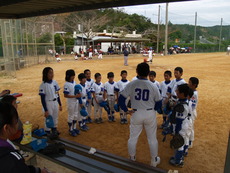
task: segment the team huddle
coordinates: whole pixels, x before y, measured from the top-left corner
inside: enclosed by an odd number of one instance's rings
[[[127,80],[128,71],[122,70],[120,74],[121,78],[118,82],[114,82],[114,73],[110,71],[107,75],[108,81],[104,84],[101,82],[102,76],[99,72],[94,74],[94,81],[91,77],[91,72],[88,68],[82,73],[78,74],[78,85],[75,81],[75,71],[71,69],[66,71],[65,81],[63,93],[67,101],[68,119],[68,131],[70,135],[74,137],[81,133],[79,131],[89,131],[88,123],[94,122],[98,124],[103,123],[102,112],[104,109],[107,113],[108,121],[112,123],[116,121],[116,112],[120,112],[120,124],[128,124],[128,120],[127,115],[130,114],[130,136],[128,142],[128,151],[131,160],[136,160],[136,144],[144,126],[150,147],[151,161],[151,166],[156,167],[160,162],[160,158],[158,155],[158,143],[156,135],[157,127],[156,112],[163,115],[163,122],[161,126],[163,136],[169,134],[182,136],[183,144],[178,148],[174,147],[175,151],[175,155],[168,161],[175,166],[183,166],[184,162],[184,157],[188,155],[188,148],[191,148],[194,140],[194,122],[197,115],[196,109],[198,100],[198,95],[196,89],[200,81],[195,77],[191,77],[187,84],[183,78],[182,80],[183,70],[180,66],[174,69],[175,80],[171,80],[172,75],[172,71],[165,71],[164,76],[165,81],[160,83],[155,80],[157,74],[153,71],[150,71],[150,66],[146,63],[139,63],[136,68],[137,76],[130,81]],[[47,128],[45,122],[45,130],[47,134],[60,135],[57,129],[58,119],[58,110],[62,111],[62,106],[59,94],[60,88],[57,82],[53,79],[54,73],[52,68],[48,67],[43,69],[43,81],[39,89],[39,94],[46,119],[51,116],[55,125],[51,128]],[[94,117],[92,119],[92,113]]]

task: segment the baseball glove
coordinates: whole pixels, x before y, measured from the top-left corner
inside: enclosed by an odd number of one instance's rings
[[[82,87],[79,85],[75,85],[74,89],[74,93],[75,95],[80,93],[82,91]]]
[[[89,115],[88,114],[85,108],[86,107],[82,107],[80,111],[81,116],[85,117]]]
[[[110,113],[110,109],[108,103],[105,101],[103,101],[99,103],[100,107],[103,107],[108,114]]]
[[[54,123],[53,119],[51,115],[48,115],[50,116],[46,117],[46,127],[49,128],[53,128],[54,127]]]
[[[180,134],[176,134],[172,137],[174,138],[170,141],[170,147],[173,149],[177,149],[183,146],[184,144],[184,139]]]

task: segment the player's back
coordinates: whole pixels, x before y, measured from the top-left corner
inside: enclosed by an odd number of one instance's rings
[[[124,95],[126,97],[130,96],[131,104],[133,109],[153,109],[155,105],[155,102],[161,100],[161,96],[160,95],[159,90],[156,85],[152,84],[149,80],[142,79],[138,79],[133,81],[128,84],[122,93],[122,95]]]

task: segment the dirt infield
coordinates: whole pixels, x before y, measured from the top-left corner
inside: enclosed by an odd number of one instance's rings
[[[230,56],[226,56],[225,53],[212,53],[208,54],[188,54],[174,55],[165,57],[161,56],[154,57],[153,64],[151,64],[151,70],[155,70],[157,74],[157,81],[163,81],[163,74],[165,70],[172,70],[177,66],[181,66],[184,70],[184,78],[187,82],[190,77],[194,76],[200,78],[200,84],[198,88],[199,95],[198,112],[198,117],[195,123],[195,138],[194,147],[189,152],[188,157],[185,158],[185,164],[183,168],[178,168],[168,165],[169,158],[173,155],[173,151],[169,146],[170,137],[163,143],[160,129],[158,129],[159,155],[161,158],[161,164],[157,167],[165,169],[177,169],[181,172],[187,173],[190,172],[207,172],[218,173],[223,172],[226,154],[228,136],[230,125],[229,112],[230,98],[230,82],[228,78],[230,66]],[[72,60],[67,60],[60,63],[42,64],[27,68],[17,71],[17,78],[13,79],[6,77],[1,77],[0,90],[9,89],[13,92],[19,92],[23,93],[23,97],[19,98],[21,102],[19,106],[19,111],[22,121],[28,120],[43,127],[43,117],[40,99],[38,95],[38,88],[41,82],[42,76],[42,71],[44,67],[49,66],[54,69],[55,76],[54,78],[63,89],[65,73],[66,69],[74,69],[77,74],[88,68],[92,71],[92,75],[99,71],[102,75],[102,83],[107,81],[106,76],[107,72],[112,71],[115,73],[115,82],[120,79],[120,71],[124,69],[128,71],[128,79],[130,80],[136,75],[135,70],[137,64],[143,61],[144,57],[129,55],[129,66],[123,66],[123,61],[122,56],[118,56],[106,57],[102,60],[76,61]],[[61,132],[61,137],[108,152],[124,157],[128,157],[127,146],[127,142],[129,135],[129,126],[119,124],[119,114],[116,114],[117,121],[114,124],[107,121],[105,112],[103,112],[103,118],[105,122],[102,124],[89,124],[90,130],[87,132],[82,132],[78,137],[70,137],[67,132],[67,117],[66,102],[61,91],[61,98],[63,105],[63,110],[59,115],[59,129]],[[150,164],[150,157],[148,144],[144,130],[139,139],[137,146],[137,161]],[[157,115],[158,123],[158,127],[162,122],[161,115]]]

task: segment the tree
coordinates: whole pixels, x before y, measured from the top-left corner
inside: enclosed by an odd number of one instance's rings
[[[172,32],[169,34],[169,38],[172,40],[181,39],[182,33],[181,31],[174,31],[176,32]]]
[[[60,16],[55,19],[63,23],[63,27],[67,32],[78,31],[84,35],[87,39],[92,37],[93,36],[93,32],[98,31],[100,30],[101,26],[105,25],[109,20],[107,16],[107,14],[100,13],[100,10],[91,10],[87,11],[83,11],[70,13],[69,15],[65,16]],[[80,29],[79,27],[80,25]]]

